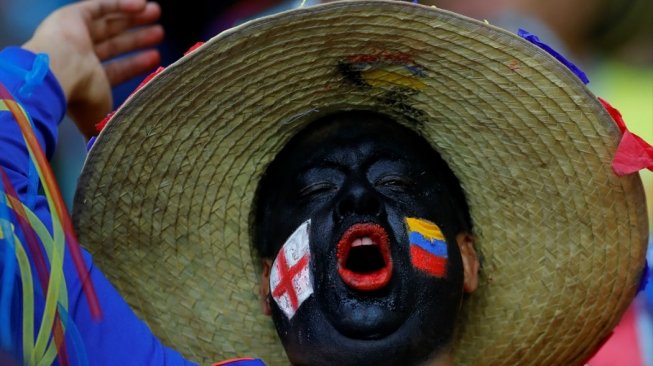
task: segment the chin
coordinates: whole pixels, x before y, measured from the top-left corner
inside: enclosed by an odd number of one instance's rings
[[[290,322],[280,311],[273,310],[273,316],[277,330],[291,364],[298,366],[366,366],[427,365],[432,360],[448,354],[453,332],[453,323],[446,324],[432,324],[439,329],[424,329],[424,319],[417,315],[411,316],[395,330],[388,334],[378,335],[384,332],[367,329],[372,332],[365,334],[358,334],[353,337],[338,330],[319,309],[314,297],[306,302]]]

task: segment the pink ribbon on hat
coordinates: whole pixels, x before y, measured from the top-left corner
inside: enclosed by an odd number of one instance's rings
[[[647,169],[653,172],[653,147],[637,135],[632,133],[628,130],[620,112],[606,101],[599,97],[598,99],[611,116],[619,128],[622,133],[622,137],[613,160],[612,165],[613,170],[617,176],[622,176],[634,173],[643,169]]]

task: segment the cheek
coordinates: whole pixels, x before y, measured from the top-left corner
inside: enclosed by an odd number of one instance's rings
[[[443,233],[437,225],[429,221],[423,219],[406,217],[405,222],[411,262],[414,268],[436,278],[446,278],[449,256],[447,245]]]
[[[329,254],[333,249],[333,244],[339,240],[338,234],[334,220],[333,210],[328,206],[308,212],[306,217],[310,217],[311,225],[311,249],[314,259],[314,261],[321,262],[329,258]]]
[[[275,211],[274,214],[269,215],[273,218],[267,223],[267,228],[266,232],[268,241],[273,245],[273,251],[270,256],[272,256],[280,251],[282,247],[289,239],[288,233],[294,232],[299,227],[308,221],[311,221],[311,227],[317,226],[319,230],[321,220],[316,219],[315,212],[309,208],[303,207],[296,207],[291,209],[286,207],[285,209],[281,208]]]

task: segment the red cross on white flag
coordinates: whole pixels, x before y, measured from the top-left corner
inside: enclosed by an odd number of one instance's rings
[[[310,219],[297,228],[287,240],[279,252],[273,264],[270,275],[270,287],[272,290],[272,296],[275,301],[288,318],[291,319],[304,301],[313,293],[313,287],[309,269],[310,257],[309,237],[310,223]]]

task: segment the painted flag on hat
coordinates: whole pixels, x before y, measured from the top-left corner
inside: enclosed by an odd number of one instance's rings
[[[446,276],[446,270],[448,259],[448,251],[446,242],[440,228],[435,224],[429,221],[415,218],[405,218],[410,245],[410,254],[412,263],[414,267],[435,277],[442,278]]]
[[[272,266],[270,277],[270,286],[273,298],[279,307],[290,320],[293,317],[301,305],[313,292],[313,286],[309,268],[310,258],[309,236],[310,226],[310,219],[297,228],[290,236],[280,250]]]

